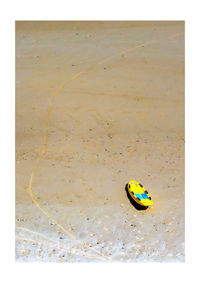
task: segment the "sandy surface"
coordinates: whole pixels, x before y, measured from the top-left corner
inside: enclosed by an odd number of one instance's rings
[[[175,261],[184,261],[184,22],[16,22],[16,262],[62,262],[117,261],[134,262],[152,261],[156,262]],[[137,210],[130,202],[124,189],[127,182],[133,178],[147,187],[154,201],[154,207],[146,210]]]

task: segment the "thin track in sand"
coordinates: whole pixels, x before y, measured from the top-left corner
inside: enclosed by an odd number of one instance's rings
[[[50,101],[47,108],[47,114],[46,119],[45,132],[43,138],[43,145],[40,151],[39,155],[36,160],[30,177],[28,186],[27,190],[31,198],[33,204],[49,219],[54,222],[54,224],[58,226],[62,231],[74,241],[83,246],[94,252],[104,259],[108,261],[113,261],[112,259],[89,245],[89,243],[79,240],[74,233],[72,233],[66,229],[59,223],[56,220],[51,214],[49,214],[37,200],[34,193],[33,188],[34,181],[38,167],[39,167],[40,162],[45,155],[48,147],[48,136],[50,124],[51,115],[53,106],[56,98],[63,91],[65,87],[73,81],[79,78],[83,74],[96,68],[96,66],[100,65],[120,55],[125,54],[138,49],[160,41],[161,40],[150,40],[152,41],[145,42],[134,47],[108,57],[98,62],[94,65],[84,70],[77,73],[73,76],[66,82],[65,82],[59,87],[51,94]],[[167,39],[172,39],[184,33],[179,33]]]
[[[102,260],[102,257],[99,256],[99,257],[91,255],[84,253],[82,252],[84,251],[74,248],[69,249],[71,248],[62,247],[58,246],[58,244],[57,242],[49,244],[47,241],[43,241],[30,238],[28,238],[24,235],[20,236],[16,236],[16,239],[21,241],[34,243],[40,246],[42,245],[48,247],[46,248],[51,248],[55,249],[55,248],[61,251],[67,252],[68,254],[73,255],[71,254],[79,256],[80,255],[89,258]]]

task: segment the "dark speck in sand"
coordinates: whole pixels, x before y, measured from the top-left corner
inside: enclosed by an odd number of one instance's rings
[[[136,225],[132,224],[131,225],[132,227],[136,227]]]
[[[136,140],[136,142],[139,142],[139,140]]]
[[[19,219],[18,217],[17,221],[24,221],[24,219],[22,218]]]
[[[72,64],[72,66],[75,66],[75,64]]]
[[[87,219],[88,220],[90,220],[89,216]]]
[[[63,237],[59,237],[59,239],[65,239]]]
[[[92,129],[89,129],[89,131],[92,131]]]
[[[105,66],[104,69],[105,70],[106,70]]]

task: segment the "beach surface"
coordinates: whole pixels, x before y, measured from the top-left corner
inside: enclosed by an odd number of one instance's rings
[[[16,262],[23,262],[184,262],[185,223],[184,152],[185,145],[184,126],[184,22],[122,22],[16,22]],[[139,211],[130,201],[125,190],[125,185],[132,179],[142,183],[148,190],[154,202],[153,207]]]

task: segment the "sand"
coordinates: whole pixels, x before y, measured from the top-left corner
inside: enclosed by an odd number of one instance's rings
[[[16,262],[23,262],[156,262],[184,262],[184,222],[185,200],[184,175],[184,22],[16,22]],[[154,206],[145,210],[139,210],[131,204],[125,190],[125,184],[132,179],[141,182],[149,191],[154,201]]]

